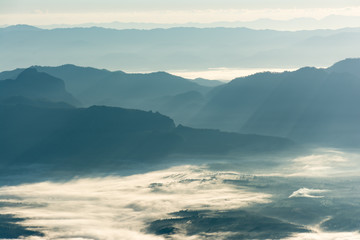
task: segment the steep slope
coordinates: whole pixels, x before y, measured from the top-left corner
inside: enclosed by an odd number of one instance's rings
[[[172,96],[167,96],[159,98],[152,102],[156,105],[159,112],[164,113],[170,116],[178,123],[187,123],[195,115],[196,115],[199,110],[203,107],[206,102],[206,99],[204,95],[197,91],[191,91],[183,93]]]
[[[103,69],[99,69],[88,67],[81,67],[70,64],[60,66],[56,67],[36,66],[35,67],[38,71],[47,73],[58,78],[63,79],[66,85],[69,92],[78,97],[81,93],[85,91],[89,88],[95,85],[95,84],[111,74],[111,72],[107,70]],[[117,71],[120,72],[122,71]]]
[[[15,96],[20,96],[28,98],[39,99],[47,99],[56,102],[64,102],[75,105],[78,104],[77,100],[69,93],[66,91],[64,82],[60,79],[45,73],[39,73],[36,69],[32,68],[28,68],[20,73],[14,80],[11,79],[0,81],[0,99],[3,99]]]
[[[328,72],[345,73],[349,73],[354,75],[358,77],[360,77],[360,58],[349,58],[347,59],[346,59],[336,63],[327,69]]]
[[[360,101],[360,78],[355,76],[356,71],[360,68],[359,61],[347,61],[335,65],[329,69],[303,68],[293,72],[275,73],[260,73],[252,76],[236,79],[226,85],[215,88],[209,95],[210,99],[206,105],[192,120],[191,126],[200,127],[207,127],[246,133],[287,137],[305,143],[313,143],[328,146],[343,146],[356,147],[360,146],[360,111],[356,104]]]
[[[240,130],[247,133],[251,132],[262,133],[266,135],[287,136],[296,124],[302,124],[297,120],[302,114],[306,114],[309,106],[315,103],[315,97],[322,94],[322,89],[326,83],[328,76],[325,71],[312,68],[303,68],[294,72],[281,74],[279,78],[281,81],[272,92],[253,113],[249,119],[245,123]]]
[[[245,123],[272,92],[277,86],[281,80],[278,78],[280,74],[263,73],[259,73],[254,75],[236,79],[224,85],[214,88],[209,94],[209,99],[207,103],[189,123],[193,126],[198,127],[216,128],[231,131],[239,131]]]
[[[360,79],[350,74],[340,74],[334,73],[329,75],[321,87],[320,91],[316,92],[313,100],[299,117],[293,128],[286,136],[296,139],[303,142],[309,141],[327,143],[331,146],[339,146],[360,147],[360,111],[358,104],[360,101]]]

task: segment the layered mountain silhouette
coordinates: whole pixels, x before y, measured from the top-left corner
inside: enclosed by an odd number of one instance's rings
[[[71,94],[66,91],[64,82],[60,79],[45,73],[39,72],[34,68],[30,68],[21,72],[15,79],[11,79],[0,81],[0,100],[6,98],[19,96],[28,98],[37,99],[45,99],[56,102],[63,102],[75,105],[79,103]]]
[[[0,155],[3,164],[50,164],[58,167],[87,168],[98,166],[120,166],[126,164],[147,163],[175,156],[189,157],[214,156],[244,153],[248,154],[261,153],[284,150],[290,147],[294,144],[289,140],[281,138],[221,132],[217,130],[202,130],[185,127],[180,125],[176,127],[172,119],[158,113],[103,106],[95,106],[88,108],[76,108],[44,107],[21,103],[17,104],[11,104],[1,103],[0,108],[1,117],[0,122],[0,144],[1,148]]]
[[[197,78],[193,80],[195,82],[200,85],[204,86],[213,87],[218,86],[224,84],[224,82],[223,81],[215,80],[210,80],[202,78]]]
[[[274,73],[266,72],[235,79],[228,83],[213,88],[198,85],[192,81],[163,72],[144,74],[128,74],[121,71],[113,72],[99,69],[78,67],[73,65],[66,65],[58,67],[35,67],[39,70],[63,79],[69,91],[86,106],[95,105],[107,105],[119,107],[134,108],[149,111],[158,111],[173,118],[177,123],[197,128],[217,129],[239,133],[265,135],[289,138],[301,143],[317,144],[322,146],[357,147],[360,143],[360,131],[358,125],[360,118],[360,110],[355,106],[359,102],[360,80],[359,72],[360,66],[360,59],[346,59],[326,69],[321,69],[306,67],[292,72]],[[21,69],[0,73],[0,79],[22,77]],[[0,81],[4,86],[17,80]],[[31,72],[35,74],[34,70],[26,70]],[[33,96],[23,95],[28,98]]]
[[[356,107],[360,99],[360,78],[355,74],[360,65],[359,59],[348,59],[333,66],[328,69],[319,69],[306,67],[293,72],[275,73],[265,72],[246,77],[236,79],[225,85],[215,88],[209,93],[210,99],[205,106],[192,121],[193,126],[199,126],[248,133],[288,137],[297,141],[307,143],[318,143],[337,146],[360,146],[360,129],[358,125],[360,118],[360,110]]]
[[[61,79],[65,82],[66,87],[69,92],[85,106],[98,105],[104,105],[157,111],[175,118],[177,122],[184,123],[201,107],[204,102],[204,96],[212,87],[200,85],[194,81],[169,74],[165,72],[159,72],[144,74],[130,74],[120,71],[111,72],[111,71],[85,67],[80,67],[70,64],[57,67],[47,67],[33,66],[37,71],[46,73]],[[24,69],[17,69],[13,71],[8,71],[0,73],[0,79],[16,78]],[[180,109],[185,110],[180,113]]]
[[[344,73],[348,73],[358,77],[360,77],[360,67],[359,69],[360,63],[360,59],[358,58],[354,58],[350,59],[347,59],[340,61],[336,63],[332,66],[327,69],[328,72]]]
[[[160,69],[165,70],[199,69],[216,68],[224,66],[234,68],[292,68],[296,66],[322,66],[347,57],[357,57],[360,53],[358,45],[360,38],[359,28],[332,30],[292,31],[257,30],[243,28],[199,28],[183,27],[164,29],[140,30],[133,29],[121,30],[95,27],[83,28],[72,28],[42,29],[29,26],[10,26],[6,28],[0,28],[0,38],[2,42],[0,49],[2,56],[0,63],[2,70],[11,68],[15,66],[46,65],[56,66],[71,62],[78,65],[95,66],[102,66],[109,69],[123,69],[140,72]],[[31,54],[23,53],[35,53],[36,58]]]

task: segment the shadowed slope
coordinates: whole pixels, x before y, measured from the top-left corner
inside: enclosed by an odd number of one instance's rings
[[[150,163],[174,155],[187,157],[212,156],[225,156],[229,154],[244,153],[248,154],[263,153],[274,151],[284,150],[293,145],[291,141],[280,138],[227,133],[214,130],[199,130],[181,126],[175,127],[173,120],[161,114],[136,110],[108,107],[95,106],[88,108],[43,108],[20,104],[14,105],[1,104],[0,112],[3,117],[0,120],[0,129],[2,133],[0,137],[1,159],[5,162],[16,164],[32,164],[37,163],[52,164],[58,167],[66,167],[86,169],[96,166],[113,166],[117,167],[123,164]]]
[[[34,68],[30,68],[21,72],[14,80],[8,79],[9,80],[0,81],[0,99],[4,99],[9,97],[20,96],[28,98],[37,99],[47,99],[56,102],[65,102],[71,104],[78,104],[78,101],[70,94],[66,91],[64,82],[60,79],[52,76],[48,74],[39,72]]]

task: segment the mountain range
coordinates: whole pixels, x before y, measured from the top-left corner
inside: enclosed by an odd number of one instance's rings
[[[1,70],[17,67],[26,67],[32,65],[56,66],[70,63],[89,66],[98,66],[110,69],[121,69],[138,72],[164,70],[201,70],[211,68],[227,67],[232,68],[294,68],[308,65],[313,66],[326,66],[340,59],[359,56],[360,52],[358,45],[360,37],[359,28],[334,30],[290,31],[256,30],[245,28],[177,28],[142,30],[131,29],[119,30],[96,27],[84,28],[60,28],[48,30],[25,25],[16,25],[0,29],[0,38],[2,42],[0,49],[2,56],[0,60]]]
[[[6,99],[6,98],[19,96],[27,98],[36,99],[46,99],[55,102],[65,102],[74,105],[79,105],[78,101],[69,93],[65,90],[65,86],[64,81],[60,79],[52,76],[46,73],[41,72],[37,72],[36,68],[28,68],[20,73],[15,79],[7,79],[0,82],[0,99]]]
[[[191,80],[172,75],[165,72],[158,72],[146,74],[129,74],[122,71],[116,71],[112,72],[107,70],[87,67],[80,67],[68,64],[57,67],[49,67],[33,66],[32,69],[49,74],[63,80],[68,92],[74,96],[82,106],[86,107],[94,105],[102,105],[149,110],[157,111],[175,118],[178,123],[187,123],[188,119],[192,117],[205,102],[205,94],[212,89],[208,83],[213,81],[203,79]],[[16,79],[24,69],[17,69],[13,71],[7,71],[0,73],[0,79]],[[215,85],[219,85],[219,81],[214,81]],[[70,101],[63,101],[72,104],[74,104]]]
[[[356,105],[360,98],[360,76],[358,70],[360,66],[360,59],[346,59],[326,69],[321,69],[306,67],[293,72],[275,73],[266,72],[236,79],[227,84],[214,88],[209,94],[209,99],[206,104],[191,121],[193,126],[201,127],[218,128],[229,131],[288,137],[296,141],[303,142],[322,143],[326,145],[334,145],[359,146],[360,142],[358,123],[360,119],[360,112]]]
[[[244,134],[254,134],[264,136],[272,136],[291,139],[299,143],[340,147],[358,147],[360,143],[360,131],[358,127],[360,112],[356,105],[360,100],[360,76],[359,71],[360,59],[347,59],[337,63],[330,67],[322,69],[307,67],[291,72],[276,73],[266,72],[235,79],[228,83],[214,87],[202,86],[192,81],[163,72],[144,74],[130,74],[120,71],[113,72],[105,70],[67,65],[56,67],[44,67],[36,66],[29,69],[19,69],[0,73],[0,79],[8,79],[0,81],[0,92],[3,99],[2,104],[12,109],[16,106],[31,106],[46,115],[48,111],[58,114],[57,119],[62,119],[62,115],[71,115],[77,112],[92,112],[91,119],[103,114],[91,105],[105,105],[124,108],[133,108],[161,113],[170,116],[175,122],[192,128],[177,126],[173,121],[168,136],[174,137],[165,141],[172,146],[173,139],[187,139],[176,151],[168,150],[174,154],[188,154],[189,146],[197,146],[194,140],[200,138],[202,143],[206,142],[210,145],[198,146],[198,149],[207,149],[208,153],[213,149],[222,149],[221,141],[224,140],[226,151],[233,151],[237,147],[228,143],[238,141],[230,140],[233,135],[211,130],[198,130],[194,128],[216,129]],[[80,103],[84,108],[78,109],[71,107]],[[46,84],[39,86],[39,80],[45,81]],[[99,125],[109,125],[99,120]],[[21,119],[32,119],[27,116],[22,116]],[[140,150],[148,155],[156,154]],[[67,142],[59,137],[58,142]],[[189,152],[196,153],[196,147]],[[109,111],[118,111],[116,107]],[[220,136],[225,136],[229,140],[225,140]],[[159,156],[166,156],[163,151]],[[85,115],[81,121],[86,122]],[[206,151],[200,153],[207,155]]]

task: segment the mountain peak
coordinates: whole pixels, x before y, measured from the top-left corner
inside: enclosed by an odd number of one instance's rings
[[[16,80],[21,81],[26,81],[26,82],[30,81],[34,84],[41,85],[46,86],[50,84],[54,84],[61,88],[65,88],[65,86],[64,82],[60,79],[48,74],[43,72],[39,72],[35,67],[30,67],[21,72],[16,79]]]
[[[70,104],[78,104],[77,100],[75,100],[73,96],[66,91],[65,87],[65,83],[60,79],[46,73],[42,72],[38,72],[34,67],[30,67],[21,72],[16,79],[12,80],[6,80],[0,81],[0,98],[6,98],[14,96],[21,96],[26,98],[35,99],[46,99],[50,101],[59,102],[66,102]]]
[[[345,59],[340,61],[335,63],[335,64],[330,67],[331,68],[335,68],[341,66],[346,66],[350,68],[351,67],[358,67],[360,64],[360,58],[347,58]]]
[[[24,70],[19,74],[18,78],[28,77],[30,76],[34,76],[38,74],[39,74],[39,73],[35,67],[30,67]]]
[[[360,58],[347,58],[347,59],[340,61],[336,63],[327,69],[327,71],[332,72],[343,73],[347,73],[360,77]]]
[[[22,24],[16,24],[18,25],[13,25],[3,28],[7,31],[38,31],[43,29],[41,29],[30,25]]]

